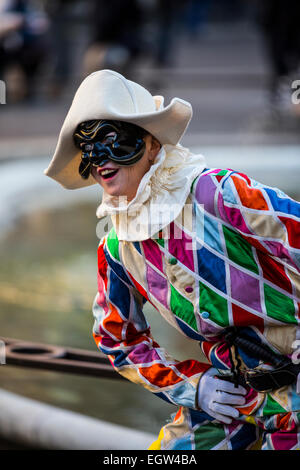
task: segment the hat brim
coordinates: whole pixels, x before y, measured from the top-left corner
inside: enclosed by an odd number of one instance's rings
[[[84,120],[101,119],[106,119],[130,122],[143,128],[153,135],[162,145],[168,144],[175,145],[180,141],[192,117],[192,108],[190,103],[178,98],[173,98],[169,105],[154,112],[137,115],[132,115],[119,114],[113,118],[111,115],[106,115],[100,112],[87,117],[85,116]],[[77,127],[83,121],[79,115],[77,121],[70,122],[69,116],[67,115],[61,130],[53,157],[47,169],[45,169],[44,174],[54,179],[64,187],[68,189],[76,189],[92,185],[96,183],[91,175],[86,181],[80,176],[78,170],[81,159],[81,153],[74,144],[73,135]]]

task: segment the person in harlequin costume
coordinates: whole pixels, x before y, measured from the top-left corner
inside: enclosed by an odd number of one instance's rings
[[[176,97],[165,107],[161,96],[153,96],[143,87],[110,70],[100,70],[86,77],[77,91],[61,131],[54,156],[45,173],[70,190],[97,183],[103,188],[103,199],[96,213],[99,218],[110,215],[113,227],[100,241],[98,252],[98,289],[93,308],[95,320],[93,334],[97,345],[120,374],[177,407],[172,421],[164,426],[150,449],[229,449],[299,449],[300,396],[297,392],[298,365],[295,359],[295,346],[300,337],[299,328],[300,284],[300,204],[279,190],[259,183],[243,173],[230,169],[207,168],[203,156],[193,154],[179,143],[192,117],[192,105]],[[199,343],[208,362],[193,359],[177,360],[155,341],[143,312],[143,306],[146,301],[150,302],[167,321],[185,336]]]

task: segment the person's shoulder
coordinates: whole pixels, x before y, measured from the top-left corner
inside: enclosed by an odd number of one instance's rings
[[[209,200],[213,201],[215,196],[216,191],[219,190],[222,185],[225,181],[235,170],[229,169],[213,168],[211,169],[205,168],[201,174],[196,177],[192,184],[191,191],[194,195],[197,202],[201,204],[206,204]]]
[[[98,247],[98,264],[99,272],[106,272],[108,265],[110,269],[121,281],[124,281],[128,285],[133,285],[127,273],[126,267],[123,264],[121,257],[121,250],[119,245],[119,241],[114,227],[112,227],[110,231],[104,236],[102,238]]]
[[[106,254],[106,257],[110,257],[119,262],[120,262],[119,247],[119,240],[116,231],[114,227],[112,227],[108,233],[103,238],[103,246],[105,246],[104,250]]]
[[[211,169],[204,169],[202,173],[197,176],[192,183],[191,190],[194,194],[198,191],[204,192],[206,188],[216,188],[221,189],[225,186],[227,181],[231,180],[232,176],[234,176],[245,180],[249,184],[251,184],[251,179],[245,174],[239,171],[229,168],[215,168]]]

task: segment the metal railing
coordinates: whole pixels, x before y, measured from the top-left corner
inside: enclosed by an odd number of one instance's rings
[[[6,337],[0,337],[0,339],[5,345],[5,364],[10,365],[60,372],[92,376],[102,378],[125,379],[115,371],[109,362],[108,358],[102,352],[71,348],[41,343],[30,342]]]

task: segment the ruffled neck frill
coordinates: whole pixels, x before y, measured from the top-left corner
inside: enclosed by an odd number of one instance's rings
[[[140,241],[148,239],[154,236],[172,222],[180,213],[188,196],[192,182],[205,168],[205,161],[203,155],[195,155],[180,145],[163,145],[157,156],[154,163],[146,173],[141,180],[134,198],[128,202],[126,196],[112,196],[103,191],[102,201],[97,210],[96,214],[98,219],[110,215],[119,240],[130,241]]]

